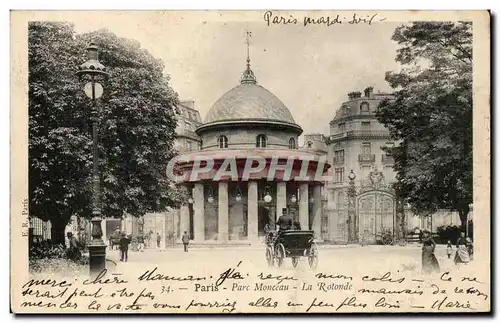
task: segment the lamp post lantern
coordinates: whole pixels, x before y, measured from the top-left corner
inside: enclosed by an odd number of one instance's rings
[[[89,251],[89,265],[91,274],[98,273],[105,269],[106,245],[102,238],[103,233],[101,225],[102,219],[100,197],[100,181],[98,159],[98,113],[96,109],[96,100],[102,96],[103,92],[103,86],[97,81],[108,76],[105,66],[99,62],[97,46],[91,42],[87,49],[88,60],[80,66],[76,73],[80,80],[85,79],[89,81],[85,84],[84,91],[87,96],[91,99],[92,105],[92,127],[93,149],[93,164],[92,209],[92,232],[91,234],[92,238],[88,245]]]

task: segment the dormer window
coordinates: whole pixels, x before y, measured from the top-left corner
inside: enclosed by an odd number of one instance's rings
[[[369,107],[369,103],[367,102],[362,102],[360,106],[360,110],[361,114],[369,114],[370,110]]]
[[[267,137],[265,135],[261,134],[256,137],[256,147],[259,148],[266,148],[267,144]]]
[[[218,143],[219,148],[224,149],[228,148],[228,140],[226,136],[222,135],[220,136],[219,136],[217,141]]]
[[[296,149],[296,144],[295,137],[294,139],[293,137],[289,139],[289,149]]]

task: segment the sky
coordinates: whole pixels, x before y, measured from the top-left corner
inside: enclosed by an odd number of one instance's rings
[[[223,12],[164,12],[160,11],[120,12],[96,12],[66,15],[60,19],[73,22],[78,33],[105,28],[122,37],[135,39],[154,56],[161,59],[165,65],[165,73],[170,76],[170,84],[182,100],[193,100],[203,119],[219,97],[238,84],[246,63],[245,28],[252,32],[250,52],[251,67],[257,78],[258,83],[272,92],[285,104],[305,133],[318,133],[329,134],[329,123],[336,111],[347,98],[347,92],[360,91],[372,85],[376,91],[391,91],[384,77],[386,72],[399,69],[395,60],[397,45],[391,38],[395,28],[402,23],[377,21],[378,16],[371,25],[364,23],[356,25],[344,23],[330,26],[320,25],[302,25],[304,15],[318,18],[326,14],[322,12],[273,12],[272,17],[297,18],[298,24],[267,24],[264,18],[264,12],[240,12],[236,14]]]

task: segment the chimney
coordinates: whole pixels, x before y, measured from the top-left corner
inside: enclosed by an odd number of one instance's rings
[[[354,100],[352,99],[360,98],[361,96],[361,92],[357,91],[352,92],[348,93],[348,96],[349,100]]]
[[[367,87],[364,91],[365,97],[372,97],[373,93],[373,87],[371,86],[369,87]]]

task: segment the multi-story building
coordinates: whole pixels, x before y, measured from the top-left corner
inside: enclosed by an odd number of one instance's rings
[[[388,129],[376,119],[375,113],[380,103],[385,99],[391,99],[392,95],[388,93],[374,92],[373,87],[369,87],[364,90],[364,94],[357,92],[348,93],[348,100],[342,103],[330,124],[330,135],[327,140],[328,151],[327,160],[332,166],[329,171],[330,179],[326,186],[327,206],[326,217],[328,222],[327,227],[326,240],[337,242],[348,242],[349,230],[353,231],[354,240],[375,241],[385,232],[389,231],[396,232],[401,229],[410,231],[415,229],[435,231],[440,225],[460,225],[460,220],[457,213],[446,210],[440,210],[433,216],[425,219],[414,215],[403,205],[398,212],[396,198],[391,184],[396,180],[395,173],[393,169],[394,162],[390,148],[400,144],[391,139]],[[349,198],[348,194],[351,178],[355,177],[354,184],[356,195],[351,201],[355,206],[355,213],[349,216],[348,212]],[[349,229],[352,220],[355,224]],[[404,212],[405,216],[401,217]]]
[[[356,175],[355,184],[358,191],[363,187],[369,187],[376,174],[377,183],[389,188],[389,184],[396,178],[392,167],[394,161],[389,150],[384,149],[392,147],[396,144],[391,138],[387,129],[376,120],[375,111],[382,100],[392,96],[388,93],[374,93],[372,86],[364,89],[364,95],[360,92],[352,92],[348,94],[348,100],[341,104],[330,124],[330,135],[327,141],[328,145],[328,161],[332,166],[330,170],[330,181],[327,186],[327,195],[329,215],[328,235],[331,241],[346,241],[348,237],[347,194],[349,183],[349,175],[351,171]],[[358,236],[363,235],[365,230],[370,234],[377,235],[383,227],[393,227],[394,218],[394,201],[390,201],[385,195],[379,197],[382,207],[374,204],[377,196],[370,198],[370,203],[357,203],[358,211],[358,219],[353,219],[356,223]],[[364,214],[361,209],[367,206],[366,219],[362,218]]]
[[[183,153],[200,150],[202,145],[201,138],[197,135],[195,131],[202,123],[202,121],[199,112],[195,109],[193,100],[188,101],[181,101],[177,108],[177,126],[176,131],[177,137],[175,143],[175,147],[178,152],[182,154]]]

